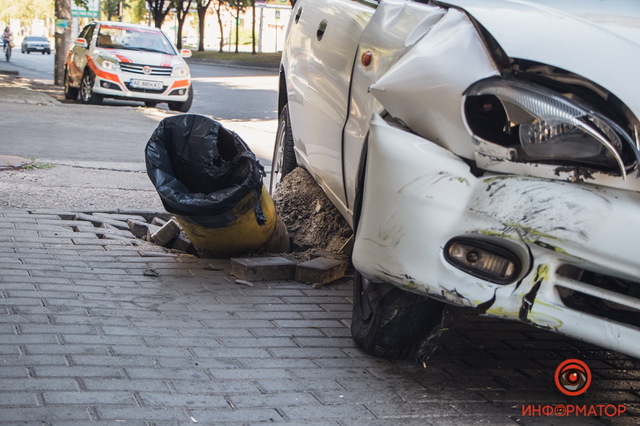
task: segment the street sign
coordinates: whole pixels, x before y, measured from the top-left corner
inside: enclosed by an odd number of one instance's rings
[[[71,17],[78,17],[99,18],[100,12],[100,0],[88,0],[87,5],[87,9],[77,5],[72,0],[71,13]]]

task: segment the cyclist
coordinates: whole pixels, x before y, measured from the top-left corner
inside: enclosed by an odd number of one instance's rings
[[[13,40],[13,35],[11,31],[9,26],[7,26],[4,31],[2,35],[3,49],[5,51],[7,59],[8,61],[10,54],[10,50],[7,50],[7,47],[11,48],[10,42]]]

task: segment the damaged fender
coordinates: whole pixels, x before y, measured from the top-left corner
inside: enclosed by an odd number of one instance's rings
[[[463,160],[433,142],[400,128],[392,126],[379,117],[374,117],[369,136],[362,211],[353,252],[354,266],[369,280],[388,282],[410,291],[430,296],[458,306],[481,308],[486,315],[519,320],[603,345],[602,336],[595,334],[586,338],[583,326],[589,314],[568,309],[561,297],[560,288],[586,288],[559,273],[564,267],[581,268],[597,273],[631,279],[640,275],[634,248],[637,244],[634,234],[626,231],[634,225],[632,219],[640,203],[640,194],[623,190],[529,177],[502,175],[475,177]],[[444,248],[454,236],[489,242],[513,253],[520,261],[520,271],[512,282],[498,284],[469,274],[448,262]],[[620,335],[640,342],[638,328],[598,319],[616,330],[617,336],[609,336],[605,345],[634,356],[640,356],[640,345],[621,344]],[[629,298],[622,301],[631,309],[640,310],[640,303]],[[602,290],[597,295],[607,298],[611,292]],[[618,235],[615,244],[611,244],[611,235]]]

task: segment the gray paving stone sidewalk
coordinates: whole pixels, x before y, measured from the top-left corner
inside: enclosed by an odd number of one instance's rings
[[[140,240],[102,232],[91,232],[91,221],[71,221],[56,212],[0,211],[0,424],[67,425],[108,424],[148,425],[285,423],[319,425],[364,425],[403,424],[430,425],[491,424],[638,424],[640,420],[640,365],[636,360],[519,324],[465,315],[427,366],[370,357],[356,347],[350,337],[351,283],[348,278],[319,288],[293,281],[253,282],[253,286],[239,285],[229,273],[229,261],[175,254]],[[553,373],[559,362],[579,355],[593,370],[593,384],[585,396],[572,398],[562,395],[553,384]],[[545,409],[559,404],[625,406],[624,416],[544,416]],[[536,415],[523,415],[523,406],[534,405]]]

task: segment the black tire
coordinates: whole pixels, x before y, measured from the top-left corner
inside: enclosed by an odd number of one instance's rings
[[[374,283],[367,280],[356,271],[354,279],[353,310],[351,328],[352,335],[357,344],[370,354],[389,359],[407,359],[424,361],[436,347],[429,347],[428,354],[420,353],[425,351],[424,343],[431,334],[437,334],[443,323],[444,304],[433,299],[405,291],[386,283]]]
[[[70,100],[76,100],[78,96],[79,90],[79,89],[71,86],[68,78],[68,74],[66,69],[65,67],[64,78],[64,95],[65,99]]]
[[[168,102],[169,110],[185,113],[189,111],[192,105],[193,99],[193,89],[190,84],[188,91],[188,99],[184,102]]]
[[[81,102],[85,104],[89,104],[98,105],[102,103],[103,97],[100,95],[93,92],[93,87],[95,80],[94,74],[90,70],[86,70],[83,76],[81,81],[79,93]]]
[[[145,107],[152,108],[157,106],[158,102],[154,101],[145,101]]]
[[[274,147],[274,151],[272,159],[270,178],[269,193],[273,194],[277,184],[281,182],[283,178],[297,167],[297,162],[295,157],[293,137],[291,127],[288,105],[285,105],[279,116],[277,132]]]

